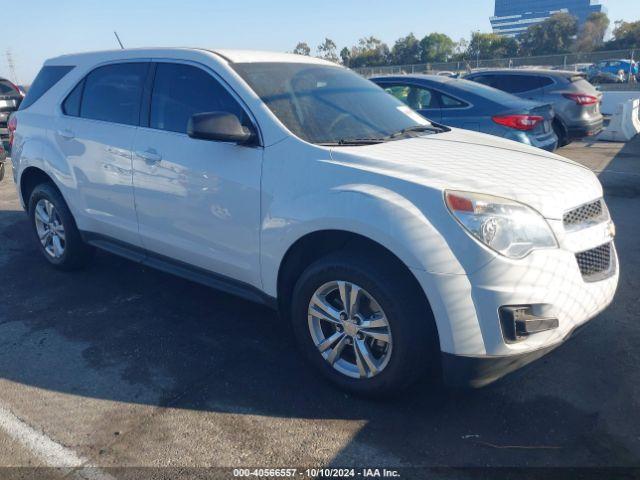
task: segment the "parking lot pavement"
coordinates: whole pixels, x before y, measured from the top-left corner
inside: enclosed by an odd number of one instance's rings
[[[50,464],[71,458],[83,465],[112,466],[373,466],[640,466],[640,385],[638,381],[640,325],[638,321],[640,281],[640,138],[627,144],[574,144],[558,152],[600,171],[610,209],[618,227],[618,246],[622,272],[619,292],[611,307],[591,322],[591,326],[550,355],[490,387],[471,392],[449,391],[423,385],[398,400],[375,402],[349,397],[317,379],[297,354],[289,327],[268,309],[100,252],[89,269],[66,274],[49,268],[38,252],[24,213],[20,209],[10,173],[0,187],[0,263],[2,295],[0,305],[0,455],[0,465]]]

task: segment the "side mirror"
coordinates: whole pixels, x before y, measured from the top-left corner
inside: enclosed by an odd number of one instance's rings
[[[242,125],[238,117],[232,113],[224,112],[207,112],[195,114],[189,119],[187,133],[189,137],[196,139],[208,140],[241,144],[247,144],[254,139],[255,135],[247,128]]]

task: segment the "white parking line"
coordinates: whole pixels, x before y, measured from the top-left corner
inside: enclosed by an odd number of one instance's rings
[[[59,444],[44,434],[36,430],[13,414],[10,410],[0,405],[0,429],[15,441],[20,443],[44,463],[47,467],[60,468],[62,473],[67,474],[73,472],[72,477],[81,479],[94,480],[115,480],[112,476],[95,467],[90,466],[88,460],[78,455],[73,451]]]

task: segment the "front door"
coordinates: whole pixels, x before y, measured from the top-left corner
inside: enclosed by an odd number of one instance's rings
[[[148,125],[138,128],[133,149],[134,183],[135,200],[141,237],[145,248],[151,252],[258,287],[259,281],[260,183],[263,148],[189,138],[186,133],[189,119],[193,114],[218,111],[234,113],[244,122],[250,122],[249,117],[239,102],[212,73],[198,66],[186,63],[156,63],[149,108]]]

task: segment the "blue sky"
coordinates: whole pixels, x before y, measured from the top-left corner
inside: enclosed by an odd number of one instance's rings
[[[100,2],[87,0],[22,0],[17,8],[18,18],[3,23],[0,41],[0,76],[9,76],[5,54],[8,48],[12,51],[19,81],[29,84],[45,59],[65,53],[106,49],[117,47],[112,31],[117,29],[126,47],[157,46],[198,46],[218,48],[246,48],[282,51],[292,50],[298,41],[306,41],[314,48],[327,36],[335,41],[340,48],[353,45],[363,36],[375,35],[391,45],[397,38],[413,31],[419,37],[434,31],[446,33],[456,40],[468,36],[473,30],[490,31],[489,17],[493,12],[494,0],[317,0],[313,2],[302,0],[267,1],[263,0],[171,0],[104,0]],[[612,20],[624,19],[628,21],[640,19],[640,0],[603,0]]]

